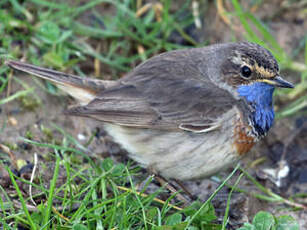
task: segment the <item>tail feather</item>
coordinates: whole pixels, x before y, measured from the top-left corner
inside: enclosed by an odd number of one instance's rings
[[[9,60],[10,61],[6,61],[6,65],[14,69],[22,71],[42,78],[50,81],[56,84],[60,88],[75,98],[80,101],[81,104],[86,104],[90,101],[94,99],[98,92],[100,92],[107,88],[114,85],[116,83],[113,81],[109,81],[93,79],[81,77],[74,75],[68,74],[61,72],[36,66],[21,62]]]

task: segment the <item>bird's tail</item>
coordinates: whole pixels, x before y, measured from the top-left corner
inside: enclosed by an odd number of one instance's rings
[[[56,84],[60,88],[75,98],[80,101],[81,104],[86,104],[95,98],[98,92],[100,92],[109,87],[110,87],[116,83],[114,81],[110,81],[100,80],[82,77],[48,69],[36,66],[21,62],[9,60],[5,62],[8,66],[14,69],[28,73],[42,78],[50,81]]]

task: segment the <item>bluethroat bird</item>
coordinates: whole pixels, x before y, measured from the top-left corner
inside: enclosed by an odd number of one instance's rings
[[[273,124],[274,118],[273,101],[272,97],[275,87],[294,88],[292,84],[281,78],[277,61],[269,51],[257,44],[245,42],[218,44],[200,48],[185,49],[167,52],[151,58],[138,66],[124,77],[116,81],[99,80],[80,77],[43,68],[15,61],[6,61],[7,65],[15,69],[23,71],[51,81],[78,100],[80,104],[68,109],[67,113],[72,115],[88,117],[101,121],[105,129],[114,139],[118,143],[128,151],[130,157],[145,167],[149,167],[166,178],[186,180],[208,177],[232,165],[248,152],[256,142],[266,135]]]

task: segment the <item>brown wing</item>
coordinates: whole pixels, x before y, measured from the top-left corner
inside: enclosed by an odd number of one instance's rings
[[[91,117],[102,121],[116,123],[121,125],[160,129],[182,129],[197,132],[212,130],[216,125],[217,118],[233,107],[236,101],[229,92],[218,87],[214,84],[202,73],[197,69],[197,61],[193,60],[188,54],[180,53],[174,56],[175,52],[171,52],[151,59],[135,69],[134,71],[120,81],[117,86],[112,87],[98,94],[96,98],[87,105],[73,108],[68,111],[69,114]]]

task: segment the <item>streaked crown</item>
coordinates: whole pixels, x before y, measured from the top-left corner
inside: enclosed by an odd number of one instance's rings
[[[292,87],[292,85],[284,80],[279,76],[279,67],[277,62],[271,52],[259,45],[254,43],[244,42],[239,43],[233,43],[232,47],[230,47],[230,54],[227,60],[222,67],[222,70],[225,77],[225,81],[230,85],[234,87],[237,87],[241,85],[248,85],[257,82],[264,82],[271,85],[281,87]]]

